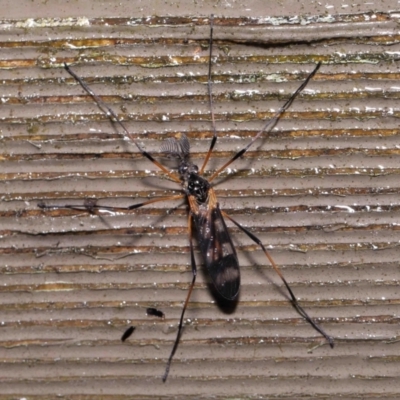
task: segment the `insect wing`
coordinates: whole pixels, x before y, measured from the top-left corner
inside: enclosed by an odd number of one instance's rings
[[[211,278],[215,287],[221,296],[229,300],[233,299],[238,295],[240,284],[240,273],[237,255],[221,212],[218,206],[205,210],[199,210],[198,214],[193,216],[198,233],[198,241],[200,250],[204,258],[205,263]]]

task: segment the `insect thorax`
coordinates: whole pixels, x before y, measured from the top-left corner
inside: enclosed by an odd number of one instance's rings
[[[191,195],[195,197],[198,203],[204,203],[207,201],[209,190],[211,186],[207,180],[202,177],[198,174],[198,169],[197,165],[192,164],[186,160],[182,160],[179,166],[178,170],[181,178],[184,191],[187,195]]]
[[[206,179],[202,178],[198,173],[199,169],[198,166],[189,161],[190,153],[190,144],[186,135],[180,133],[173,137],[167,138],[163,143],[161,147],[161,151],[167,153],[169,157],[173,157],[179,160],[178,172],[182,182],[183,189],[186,194],[194,197],[199,204],[205,203],[208,198],[208,194],[211,186]]]

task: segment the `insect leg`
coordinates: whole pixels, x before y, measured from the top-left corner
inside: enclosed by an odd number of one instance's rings
[[[165,372],[162,379],[164,383],[166,382],[169,372],[172,360],[173,357],[176,351],[182,334],[184,313],[185,313],[191,294],[193,290],[197,274],[196,262],[195,262],[193,245],[192,230],[192,217],[189,212],[188,223],[188,227],[190,247],[192,273],[193,277],[188,292],[186,299],[184,303],[181,315],[177,334],[172,350],[168,359],[166,367]]]
[[[166,196],[154,199],[151,199],[147,201],[129,206],[124,207],[108,206],[98,205],[90,199],[82,205],[68,205],[70,204],[62,205],[47,205],[42,202],[38,203],[38,207],[42,209],[70,209],[80,211],[85,211],[92,212],[96,209],[101,210],[101,209],[111,211],[123,211],[136,209],[153,203],[164,201],[175,200],[183,198],[186,195],[182,194],[177,195]]]
[[[96,93],[84,82],[82,78],[77,75],[65,62],[64,67],[66,70],[81,86],[93,99],[96,103],[99,108],[109,117],[111,121],[117,124],[122,128],[123,132],[123,136],[129,138],[137,147],[144,157],[145,157],[154,164],[171,178],[174,182],[180,183],[179,177],[172,173],[165,167],[151,156],[148,152],[146,152],[134,138],[121,121],[111,107],[104,103]]]
[[[289,293],[292,305],[305,320],[310,323],[313,328],[326,338],[331,348],[335,347],[334,346],[334,339],[325,332],[307,313],[300,305],[293,292],[286,280],[283,276],[280,270],[260,240],[253,234],[247,229],[242,226],[228,215],[225,212],[221,211],[223,215],[231,221],[241,230],[245,233],[257,244],[261,247],[272,266],[283,282]]]
[[[216,127],[214,112],[213,106],[212,89],[212,59],[213,37],[213,13],[210,16],[210,29],[209,52],[209,58],[208,81],[208,91],[210,110],[213,132],[213,136],[211,141],[210,146],[202,166],[199,172],[202,175],[211,155],[213,149],[215,145],[217,140]]]
[[[274,127],[283,113],[289,108],[295,99],[302,91],[317,72],[321,65],[319,62],[311,73],[302,84],[292,95],[281,108],[277,111],[273,117],[266,122],[262,128],[251,140],[244,148],[239,151],[228,161],[225,164],[212,174],[208,181],[210,182],[214,179],[227,167],[233,162],[244,154],[250,147],[260,136],[263,133],[269,133]]]

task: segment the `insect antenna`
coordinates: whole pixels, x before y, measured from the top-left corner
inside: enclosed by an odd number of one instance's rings
[[[272,118],[267,121],[262,128],[251,140],[245,147],[237,152],[234,156],[215,172],[212,175],[208,180],[210,182],[213,180],[222,172],[232,163],[237,159],[243,155],[250,147],[264,132],[269,133],[274,127],[283,113],[289,108],[295,99],[303,90],[307,86],[308,82],[312,79],[319,69],[322,63],[318,63],[312,72],[308,76],[305,80],[286,102],[275,114]]]

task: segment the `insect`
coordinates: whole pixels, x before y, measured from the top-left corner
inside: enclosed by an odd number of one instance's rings
[[[126,340],[132,335],[136,328],[132,326],[130,326],[130,327],[126,329],[126,330],[123,334],[121,338],[121,341],[124,342]]]
[[[147,315],[151,316],[155,316],[161,318],[165,318],[165,314],[161,311],[155,308],[147,308],[146,311]]]
[[[237,152],[225,163],[214,172],[208,180],[202,177],[217,141],[217,134],[213,109],[212,90],[212,72],[213,18],[210,17],[210,28],[208,78],[208,91],[213,132],[213,136],[206,156],[200,168],[190,161],[190,144],[188,138],[183,134],[168,138],[162,144],[161,151],[166,153],[176,160],[178,164],[177,171],[171,171],[146,151],[142,147],[129,132],[118,118],[115,112],[98,97],[88,85],[65,64],[65,69],[95,101],[100,109],[116,124],[122,129],[121,134],[133,142],[139,150],[141,154],[165,173],[166,177],[180,185],[182,193],[149,200],[126,207],[113,207],[98,205],[94,202],[80,206],[74,205],[55,206],[39,204],[42,209],[59,208],[65,208],[83,210],[94,214],[98,210],[120,211],[137,209],[160,201],[186,199],[189,208],[188,219],[188,230],[192,278],[181,313],[176,337],[166,365],[165,371],[162,379],[166,381],[169,373],[172,361],[182,335],[184,316],[196,281],[197,269],[194,253],[193,230],[197,235],[197,242],[207,270],[217,292],[226,300],[233,300],[237,298],[240,286],[240,274],[238,258],[225,221],[227,219],[259,246],[282,281],[288,292],[292,305],[305,320],[328,341],[329,345],[333,348],[334,344],[333,338],[326,333],[307,313],[301,306],[289,285],[276,264],[261,241],[248,229],[241,225],[220,208],[213,186],[213,181],[230,165],[236,160],[243,156],[262,134],[270,132],[277,123],[280,117],[291,105],[295,99],[317,72],[320,67],[319,63],[301,85],[275,114],[250,141],[247,145]]]

